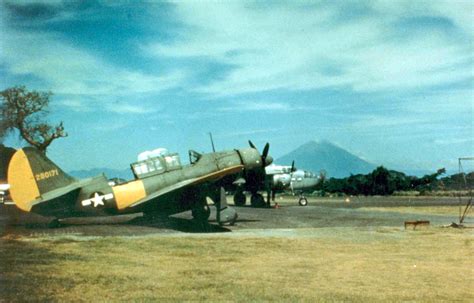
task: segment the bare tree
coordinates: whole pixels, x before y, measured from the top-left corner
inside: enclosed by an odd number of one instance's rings
[[[28,91],[25,86],[16,86],[0,92],[1,99],[0,112],[1,116],[0,127],[0,138],[13,129],[17,129],[21,137],[30,145],[45,153],[47,148],[55,139],[68,136],[64,129],[62,120],[59,125],[53,126],[44,121],[47,114],[47,108],[49,104],[49,99],[53,94],[49,92]]]

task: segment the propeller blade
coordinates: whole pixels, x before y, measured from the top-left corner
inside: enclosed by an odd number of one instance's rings
[[[265,166],[266,166],[270,165],[273,161],[273,160],[272,156],[268,155],[265,159]]]
[[[291,172],[290,170],[291,173],[295,171],[295,161],[294,160],[292,161]]]
[[[269,143],[267,142],[265,146],[262,154],[262,158],[265,159],[267,157],[269,149]]]
[[[325,170],[321,170],[320,173],[319,178],[320,176],[320,180],[324,182],[326,178],[326,174],[327,174]]]
[[[249,144],[251,148],[257,149],[255,145],[253,144],[251,140],[248,140]]]

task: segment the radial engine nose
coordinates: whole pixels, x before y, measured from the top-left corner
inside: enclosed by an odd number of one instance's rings
[[[252,170],[254,169],[262,166],[262,160],[260,155],[257,150],[251,148],[247,148],[245,149],[240,149],[239,151],[240,157],[241,155],[242,162],[245,166],[246,171],[247,170]]]

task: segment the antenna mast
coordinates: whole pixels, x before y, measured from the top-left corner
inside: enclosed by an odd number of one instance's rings
[[[210,140],[211,140],[212,148],[213,152],[215,152],[215,148],[213,140],[212,134],[213,133],[209,132]]]

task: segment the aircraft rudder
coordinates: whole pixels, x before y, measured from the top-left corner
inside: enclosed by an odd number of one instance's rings
[[[8,182],[10,185],[10,193],[15,204],[22,210],[29,211],[32,206],[32,202],[45,193],[71,184],[76,180],[65,173],[65,172],[38,150],[32,147],[28,147],[18,150],[12,157],[8,170]]]

